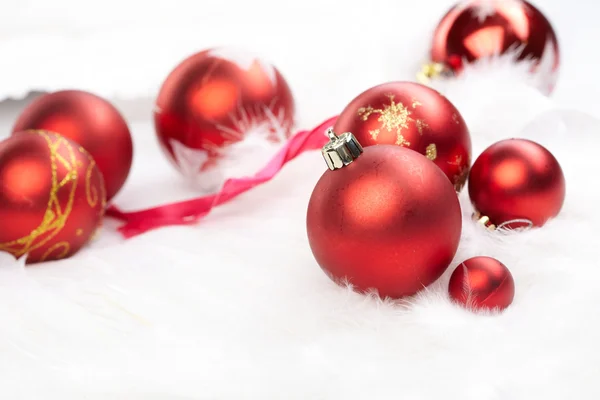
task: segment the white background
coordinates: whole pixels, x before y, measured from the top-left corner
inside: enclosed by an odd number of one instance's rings
[[[332,284],[312,259],[305,232],[306,205],[314,184],[325,168],[318,152],[307,153],[288,165],[274,180],[220,208],[197,226],[165,228],[125,241],[115,231],[115,222],[108,220],[100,238],[71,259],[23,270],[18,262],[0,254],[0,397],[10,399],[343,399],[464,400],[599,399],[600,366],[599,268],[597,255],[600,194],[597,183],[600,124],[587,116],[557,110],[569,108],[599,116],[598,48],[600,3],[589,0],[540,0],[535,2],[555,25],[561,44],[562,70],[557,89],[550,100],[529,89],[499,79],[493,70],[486,79],[451,87],[448,94],[470,125],[474,157],[492,142],[512,136],[531,137],[547,146],[561,162],[567,179],[567,199],[561,216],[542,229],[500,238],[480,230],[469,220],[472,210],[465,192],[461,193],[464,238],[448,273],[407,306],[368,299]],[[411,79],[426,55],[431,31],[452,2],[444,0],[300,1],[168,1],[164,2],[42,0],[5,2],[0,17],[0,97],[22,98],[31,90],[88,89],[113,100],[127,117],[135,143],[134,168],[116,203],[128,209],[193,196],[159,151],[150,119],[154,97],[164,77],[184,56],[207,47],[233,44],[262,53],[284,73],[296,95],[300,128],[308,128],[335,114],[361,90],[390,79]],[[474,255],[491,255],[508,265],[516,281],[515,303],[500,316],[475,315],[448,302],[446,291],[448,274],[456,264]],[[0,107],[0,137],[8,135],[14,120],[27,101],[8,101]]]

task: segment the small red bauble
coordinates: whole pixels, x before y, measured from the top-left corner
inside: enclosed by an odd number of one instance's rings
[[[449,100],[436,91],[421,84],[406,82],[391,82],[371,88],[357,96],[342,112],[336,122],[334,128],[336,132],[352,132],[360,143],[365,147],[381,144],[393,144],[412,149],[424,155],[435,163],[451,181],[457,191],[461,190],[467,177],[471,159],[471,141],[467,126],[460,113]]]
[[[476,210],[485,221],[497,226],[512,228],[528,226],[543,226],[548,219],[556,216],[561,210],[565,197],[565,179],[561,168],[555,157],[544,147],[532,141],[523,139],[508,139],[496,143],[486,149],[476,160],[469,175],[469,196]]]
[[[446,177],[436,166],[419,153],[395,145],[382,145],[363,149],[349,132],[336,138],[330,130],[331,142],[324,147],[323,154],[330,168],[318,181],[311,196],[307,213],[307,230],[310,246],[317,262],[330,278],[339,284],[350,283],[359,293],[375,289],[381,297],[398,298],[414,294],[439,278],[449,265],[457,249],[462,228],[461,213],[456,193]]]
[[[435,30],[431,52],[431,60],[445,67],[449,72],[460,73],[465,64],[499,55],[509,54],[517,61],[527,61],[532,63],[532,71],[538,79],[535,83],[542,92],[548,94],[553,90],[558,75],[559,63],[559,48],[556,35],[550,23],[542,13],[527,1],[517,0],[467,0],[456,5],[444,16]]]
[[[456,268],[451,276],[449,284],[449,293],[451,298],[456,302],[469,308],[478,309],[505,309],[512,303],[515,290],[513,277],[505,265],[493,258],[487,257],[475,257],[465,261]]]
[[[114,106],[102,98],[87,92],[75,90],[66,90],[43,95],[27,106],[18,119],[13,129],[13,133],[28,130],[46,130],[55,132],[74,141],[84,147],[93,157],[104,177],[108,201],[114,197],[124,184],[131,168],[133,155],[133,144],[129,129],[125,120]]]
[[[17,257],[27,255],[27,263],[32,263],[69,257],[75,253],[88,242],[101,224],[106,202],[106,195],[103,178],[93,158],[81,145],[54,133],[43,131],[27,131],[18,133],[0,143],[0,251],[6,251]]]
[[[219,160],[226,156],[231,146],[253,137],[269,142],[283,142],[291,133],[294,117],[294,100],[288,84],[278,70],[255,56],[234,48],[215,48],[192,55],[176,67],[166,79],[157,98],[154,117],[157,136],[170,161],[187,177],[196,179],[199,174],[216,168]]]

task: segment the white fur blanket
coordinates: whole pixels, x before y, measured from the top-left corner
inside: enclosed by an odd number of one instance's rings
[[[562,164],[567,182],[567,199],[561,215],[540,230],[500,236],[482,230],[469,219],[472,210],[465,192],[460,196],[465,220],[461,247],[447,274],[405,307],[358,295],[333,284],[315,264],[305,236],[305,214],[309,195],[325,167],[318,151],[305,154],[292,162],[272,181],[219,208],[197,226],[160,229],[126,241],[115,232],[115,222],[108,220],[100,238],[74,258],[27,269],[6,254],[0,256],[0,397],[8,399],[388,399],[463,400],[598,399],[600,395],[600,312],[599,210],[600,198],[600,121],[595,118],[600,90],[592,38],[598,37],[597,4],[539,0],[539,5],[555,23],[563,50],[563,68],[555,95],[549,100],[521,83],[518,70],[492,65],[469,73],[461,80],[437,86],[458,106],[470,127],[476,156],[493,141],[509,137],[528,137],[548,147]],[[158,148],[150,119],[154,95],[164,76],[180,58],[198,49],[217,44],[237,44],[266,54],[287,77],[298,99],[300,128],[308,128],[335,114],[360,91],[387,80],[411,79],[426,53],[430,31],[451,2],[441,0],[422,2],[384,1],[350,4],[329,0],[295,2],[173,1],[166,3],[107,1],[92,5],[67,0],[16,2],[8,7],[14,17],[0,28],[3,72],[0,76],[0,97],[20,98],[32,90],[50,90],[68,87],[84,88],[113,99],[129,120],[135,140],[134,170],[115,202],[126,210],[194,196],[166,161]],[[510,268],[516,283],[515,303],[501,315],[476,315],[451,304],[446,295],[447,275],[457,263],[476,254],[497,257]],[[6,136],[25,100],[0,103],[1,136]]]

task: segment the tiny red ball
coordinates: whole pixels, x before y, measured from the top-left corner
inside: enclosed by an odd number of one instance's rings
[[[530,225],[539,227],[558,214],[563,206],[566,190],[563,172],[557,160],[546,148],[535,142],[524,139],[508,139],[496,143],[487,148],[477,159],[471,169],[468,186],[470,198],[476,210],[483,216],[487,216],[495,226],[503,225],[507,228],[515,228]]]
[[[449,284],[449,295],[456,302],[468,308],[477,309],[498,309],[502,310],[508,307],[512,302],[514,297],[515,289],[513,277],[507,267],[496,259],[489,257],[480,256],[469,259],[460,264],[454,271],[451,276]]]

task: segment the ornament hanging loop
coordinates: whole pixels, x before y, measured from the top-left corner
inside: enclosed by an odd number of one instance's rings
[[[336,170],[344,167],[350,164],[363,153],[363,149],[361,145],[353,134],[349,132],[344,133],[338,137],[332,128],[328,128],[326,133],[330,140],[322,149],[322,155],[327,165],[330,170]]]

